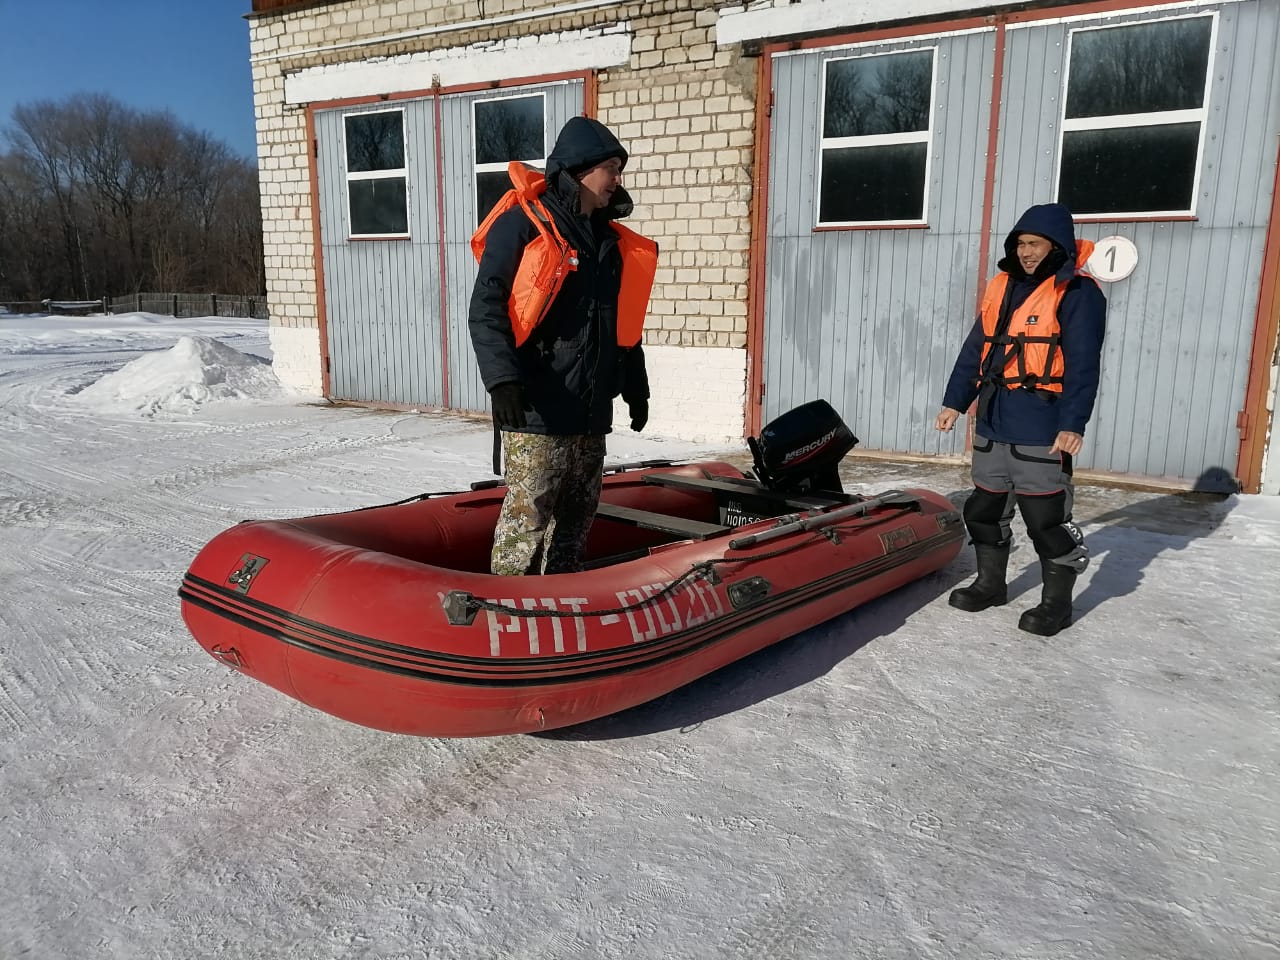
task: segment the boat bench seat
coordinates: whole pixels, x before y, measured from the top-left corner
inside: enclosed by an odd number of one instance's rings
[[[738,481],[726,478],[718,479],[671,474],[653,473],[644,476],[645,483],[671,487],[711,491],[721,498],[726,494],[759,502],[766,502],[779,508],[778,513],[788,509],[795,510],[820,509],[853,502],[854,498],[844,493],[816,494],[804,494],[774,490],[752,480]]]
[[[679,535],[684,538],[702,540],[722,533],[729,532],[732,527],[689,519],[683,517],[601,502],[596,509],[596,516],[631,524],[640,527]]]

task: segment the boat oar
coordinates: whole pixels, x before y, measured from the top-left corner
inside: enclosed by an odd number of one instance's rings
[[[670,459],[647,459],[603,466],[603,471],[605,475],[636,469],[643,469],[676,465],[677,461]]]
[[[875,508],[885,506],[918,507],[918,501],[899,490],[891,490],[856,503],[829,512],[806,517],[765,530],[730,540],[729,549],[742,549],[798,532],[810,531],[833,525],[850,518],[862,515]]]
[[[667,459],[650,459],[638,461],[627,462],[611,465],[606,465],[603,469],[603,475],[625,472],[631,470],[671,466],[675,465],[678,461]],[[473,482],[470,486],[471,491],[479,491],[505,485],[505,479],[500,477],[495,479]]]

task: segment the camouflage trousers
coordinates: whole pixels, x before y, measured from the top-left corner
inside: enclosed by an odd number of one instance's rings
[[[491,562],[492,573],[500,575],[544,574],[574,572],[582,569],[583,550],[601,493],[606,443],[605,436],[555,436],[504,432],[505,477],[508,488],[495,531]]]

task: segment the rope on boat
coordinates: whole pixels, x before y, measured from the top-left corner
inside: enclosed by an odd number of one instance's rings
[[[684,583],[695,577],[701,576],[713,585],[721,581],[713,566],[727,562],[739,562],[756,557],[732,559],[725,558],[702,561],[691,566],[689,570],[667,584],[659,591],[637,602],[613,608],[585,610],[529,609],[519,608],[493,600],[477,597],[466,591],[451,591],[443,598],[442,603],[449,622],[454,625],[470,625],[478,611],[485,610],[521,618],[571,618],[594,616],[622,615],[659,601],[672,594]]]
[[[549,609],[524,609],[474,595],[466,591],[450,591],[441,601],[450,625],[470,625],[478,612],[483,610],[520,618],[573,618],[624,615],[661,601],[671,595],[689,580],[700,576],[713,586],[720,583],[721,579],[715,568],[721,565],[770,560],[786,554],[821,539],[832,539],[833,534],[850,528],[831,524],[809,537],[765,553],[753,553],[745,556],[715,558],[695,563],[683,574],[668,583],[660,590],[635,602],[612,608],[567,610]],[[892,516],[915,509],[918,504],[913,501],[899,507]],[[890,517],[882,517],[873,521],[878,523]],[[848,515],[842,519],[854,519]]]
[[[431,499],[496,488],[505,484],[504,478],[493,479],[473,482],[467,491],[436,491],[419,493],[393,502],[371,505],[346,512],[360,512],[369,510],[400,506]],[[606,464],[603,468],[602,474],[606,476],[633,470],[672,466],[682,461],[663,458],[632,461],[614,464]]]

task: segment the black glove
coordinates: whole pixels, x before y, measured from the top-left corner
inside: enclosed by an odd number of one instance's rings
[[[493,421],[500,429],[517,429],[525,427],[528,422],[524,412],[532,408],[527,400],[523,386],[517,382],[507,382],[494,387],[490,393]]]
[[[631,429],[636,432],[640,432],[647,423],[649,412],[647,399],[638,399],[627,403],[629,412],[631,417]]]

